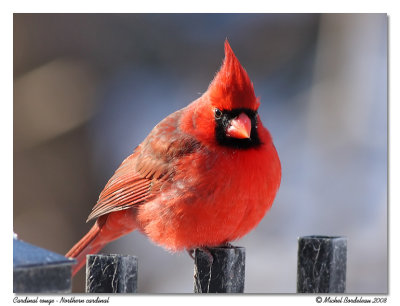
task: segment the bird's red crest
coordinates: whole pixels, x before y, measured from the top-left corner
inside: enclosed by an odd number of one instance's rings
[[[232,50],[227,40],[225,42],[225,59],[219,71],[210,85],[207,92],[211,101],[212,105],[222,110],[226,109],[231,110],[237,108],[248,108],[253,110],[257,110],[260,103],[259,102],[255,95],[253,85],[247,73],[238,60]]]

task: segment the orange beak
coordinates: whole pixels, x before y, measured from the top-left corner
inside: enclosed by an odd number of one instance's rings
[[[251,121],[249,117],[244,113],[241,113],[241,114],[230,121],[230,124],[226,131],[226,136],[234,138],[241,139],[250,138],[251,132]]]

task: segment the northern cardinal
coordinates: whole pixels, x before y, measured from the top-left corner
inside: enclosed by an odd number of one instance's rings
[[[225,59],[219,71],[205,93],[199,98],[184,108],[173,113],[157,124],[143,142],[125,159],[106,185],[87,220],[97,219],[90,231],[67,253],[66,257],[76,258],[77,262],[73,269],[73,276],[85,263],[85,255],[92,253],[96,253],[108,243],[134,230],[138,229],[154,242],[171,251],[190,250],[200,247],[210,247],[226,244],[245,235],[257,225],[271,206],[280,184],[281,176],[281,168],[280,161],[269,132],[263,125],[257,112],[260,104],[259,100],[255,95],[252,83],[226,40],[225,45]]]

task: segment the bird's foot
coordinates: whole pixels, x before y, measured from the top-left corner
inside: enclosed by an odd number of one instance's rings
[[[207,261],[209,266],[211,267],[214,261],[214,257],[213,256],[209,249],[210,248],[204,247],[200,247],[202,248],[198,248],[205,254],[206,254],[206,255],[208,259],[208,261]]]
[[[221,247],[230,248],[234,248],[234,246],[229,242],[225,242],[225,243],[221,245]]]
[[[187,252],[192,259],[195,260],[195,258],[194,254],[195,250],[193,249],[187,249]]]
[[[209,249],[210,248],[204,247],[200,247],[196,249],[203,251],[202,252],[207,256],[207,261],[210,267],[212,266],[214,259],[213,255],[212,254]],[[187,252],[192,259],[195,260],[195,249],[188,249]]]

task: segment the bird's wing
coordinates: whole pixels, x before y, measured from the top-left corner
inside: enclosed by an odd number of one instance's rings
[[[159,192],[161,187],[175,172],[175,162],[182,156],[193,153],[200,145],[193,137],[182,132],[178,127],[181,111],[172,114],[159,123],[132,155],[126,158],[110,179],[101,193],[97,202],[89,216],[87,221],[97,218],[102,215],[115,211],[124,210],[143,203],[150,200]]]

